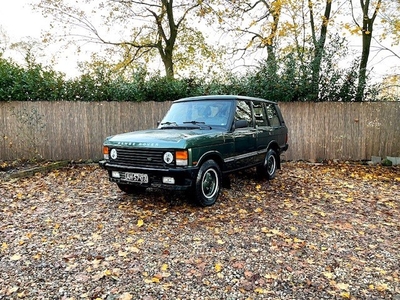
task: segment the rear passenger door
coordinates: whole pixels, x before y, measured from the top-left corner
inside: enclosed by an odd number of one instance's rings
[[[273,132],[273,128],[269,125],[265,103],[258,101],[253,101],[253,108],[255,121],[257,132],[257,150],[266,150],[267,147],[272,139]],[[258,161],[263,160],[266,151],[263,151],[258,158]]]

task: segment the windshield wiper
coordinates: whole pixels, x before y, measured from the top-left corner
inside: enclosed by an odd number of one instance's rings
[[[177,123],[176,122],[172,122],[168,121],[166,122],[164,122],[160,123],[160,127],[158,128],[163,129],[177,129],[179,127]]]
[[[196,121],[194,120],[192,121],[186,121],[182,123],[185,124],[191,124],[195,125],[200,124],[205,124],[205,122],[200,121]]]
[[[189,128],[201,128],[205,126],[210,128],[211,130],[211,126],[207,125],[205,125],[205,122],[199,121],[186,121],[182,123],[185,124],[192,124],[193,126],[183,125],[179,125],[175,122],[171,122],[167,121],[167,122],[160,123],[160,129],[170,129]]]
[[[213,128],[209,125],[205,125],[205,122],[201,121],[197,121],[193,120],[194,121],[187,121],[183,122],[183,124],[187,124],[200,125],[204,125],[203,127],[205,126],[210,128],[211,129]],[[201,126],[198,127],[201,128]]]
[[[164,125],[172,125],[177,126],[177,123],[176,122],[172,122],[166,121],[168,122],[164,122],[160,124],[161,126]]]

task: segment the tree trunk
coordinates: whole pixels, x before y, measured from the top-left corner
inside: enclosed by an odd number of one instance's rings
[[[314,101],[318,101],[319,93],[319,84],[320,72],[323,54],[326,41],[328,24],[330,17],[332,5],[333,0],[326,0],[326,5],[320,33],[320,36],[318,40],[316,39],[314,19],[311,0],[309,0],[310,14],[314,47],[315,47],[314,54],[314,58],[312,64],[312,76],[311,93],[311,97]]]
[[[172,49],[170,50],[165,47],[164,55],[162,55],[162,60],[164,65],[166,77],[168,79],[173,79],[174,77],[174,67],[173,60]]]
[[[373,25],[381,5],[382,0],[378,0],[373,16],[370,19],[368,15],[369,10],[370,0],[360,0],[361,7],[363,12],[362,40],[362,51],[360,64],[359,71],[357,92],[355,101],[359,102],[363,101],[365,89],[367,81],[367,68],[370,51],[372,38],[373,29]]]
[[[277,71],[277,64],[275,50],[275,43],[276,37],[278,34],[278,28],[280,19],[281,11],[281,6],[279,5],[275,5],[270,11],[272,15],[273,19],[273,22],[271,26],[270,33],[267,43],[267,65],[272,75],[276,75]]]
[[[371,42],[372,38],[372,23],[370,27],[371,29],[371,33],[365,33],[363,29],[362,38],[362,52],[359,70],[358,83],[357,92],[355,102],[359,102],[363,101],[365,88],[367,81],[367,68],[370,51]]]
[[[173,79],[174,77],[173,53],[172,49],[173,48],[168,45],[170,44],[169,40],[164,40],[165,43],[166,41],[166,46],[162,46],[164,45],[160,39],[157,44],[157,48],[163,63],[166,76],[167,79]]]
[[[160,16],[154,14],[158,28],[159,39],[157,44],[157,48],[162,59],[167,79],[174,79],[173,49],[174,47],[178,33],[179,22],[178,24],[175,23],[173,9],[173,0],[162,0],[162,12]],[[164,14],[166,14],[168,23],[169,34],[164,30],[162,22]]]

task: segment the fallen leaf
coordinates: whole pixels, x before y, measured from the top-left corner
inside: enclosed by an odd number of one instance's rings
[[[269,292],[269,291],[266,290],[260,287],[257,288],[253,291],[259,294],[265,294]]]
[[[269,231],[271,232],[271,233],[275,235],[281,235],[281,232],[280,231],[276,229],[273,229]]]
[[[17,293],[18,298],[25,298],[26,296],[25,291],[24,291]]]
[[[388,285],[387,284],[379,283],[380,284],[376,284],[375,287],[376,290],[382,292],[386,291],[388,289]]]
[[[253,272],[247,270],[245,271],[244,272],[244,276],[247,278],[249,278],[253,276]]]
[[[12,261],[16,261],[21,259],[21,255],[19,254],[14,254],[14,255],[10,257],[11,262]]]
[[[4,251],[8,249],[8,244],[4,242],[3,241],[1,248],[2,251]]]
[[[341,292],[340,295],[342,298],[349,299],[351,298],[351,296],[349,292]]]
[[[223,266],[219,263],[216,263],[214,267],[215,271],[217,272],[221,272]]]
[[[323,272],[323,275],[328,279],[332,279],[334,276],[334,274],[330,272]]]
[[[134,246],[131,246],[126,249],[129,251],[135,253],[139,253],[140,251],[140,249]]]
[[[12,287],[7,289],[6,291],[6,295],[8,296],[18,291],[19,287],[18,286],[14,286]]]
[[[38,253],[32,256],[32,257],[37,260],[41,258],[42,256],[42,254],[40,253]]]
[[[128,254],[128,252],[123,251],[119,251],[118,254],[118,256],[122,257],[126,257]]]
[[[343,283],[338,283],[335,285],[338,289],[343,290],[348,290],[349,288],[349,284]]]
[[[131,300],[133,297],[130,293],[126,292],[125,292],[119,296],[118,300]]]

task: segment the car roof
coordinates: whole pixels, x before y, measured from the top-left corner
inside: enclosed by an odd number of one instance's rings
[[[276,104],[276,102],[260,98],[246,96],[236,95],[207,95],[203,96],[199,96],[183,98],[173,101],[174,103],[181,102],[191,101],[210,100],[214,101],[223,100],[242,100],[255,101],[259,101]]]

